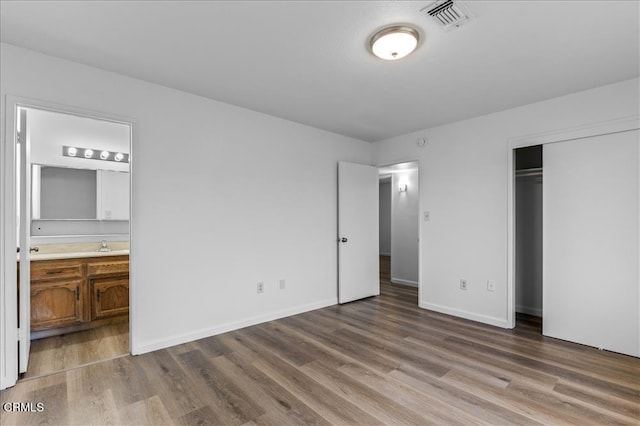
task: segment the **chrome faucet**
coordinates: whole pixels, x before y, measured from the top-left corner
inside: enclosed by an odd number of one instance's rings
[[[107,246],[107,240],[102,240],[101,242],[101,246],[98,251],[101,252],[108,252],[112,250]]]

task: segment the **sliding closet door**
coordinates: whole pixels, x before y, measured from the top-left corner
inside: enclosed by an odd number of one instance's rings
[[[543,152],[544,175],[543,192],[543,333],[549,336],[636,356],[640,356],[639,255],[639,132],[637,130],[544,145]]]

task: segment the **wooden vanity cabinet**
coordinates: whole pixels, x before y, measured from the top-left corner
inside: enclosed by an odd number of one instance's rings
[[[110,323],[122,322],[128,320],[129,302],[129,265],[128,256],[107,256],[54,260],[40,260],[31,262],[31,339],[87,329]]]
[[[116,260],[109,262],[92,263],[88,264],[88,274],[89,286],[91,293],[91,319],[95,320],[125,314],[129,312],[129,290],[128,261],[120,261]]]

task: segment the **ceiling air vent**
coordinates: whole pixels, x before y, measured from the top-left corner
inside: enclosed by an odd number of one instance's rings
[[[469,19],[471,16],[466,7],[459,2],[452,0],[439,0],[432,3],[419,11],[434,18],[443,28],[446,31],[457,28]]]

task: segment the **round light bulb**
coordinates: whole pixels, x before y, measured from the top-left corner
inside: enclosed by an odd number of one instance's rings
[[[386,28],[376,33],[371,39],[370,44],[372,52],[378,57],[385,60],[395,60],[403,58],[415,50],[417,46],[419,38],[418,32],[413,28],[402,26],[397,26]]]
[[[124,155],[122,153],[119,153],[115,154],[114,160],[119,162],[120,161],[123,159]]]
[[[74,147],[69,147],[67,150],[67,152],[68,156],[73,157],[75,157],[77,153],[77,149]]]
[[[109,158],[110,154],[108,151],[102,151],[100,155],[100,158],[103,160],[107,160]]]
[[[89,149],[86,149],[84,152],[85,159],[86,158],[91,158],[93,155],[93,150]]]

